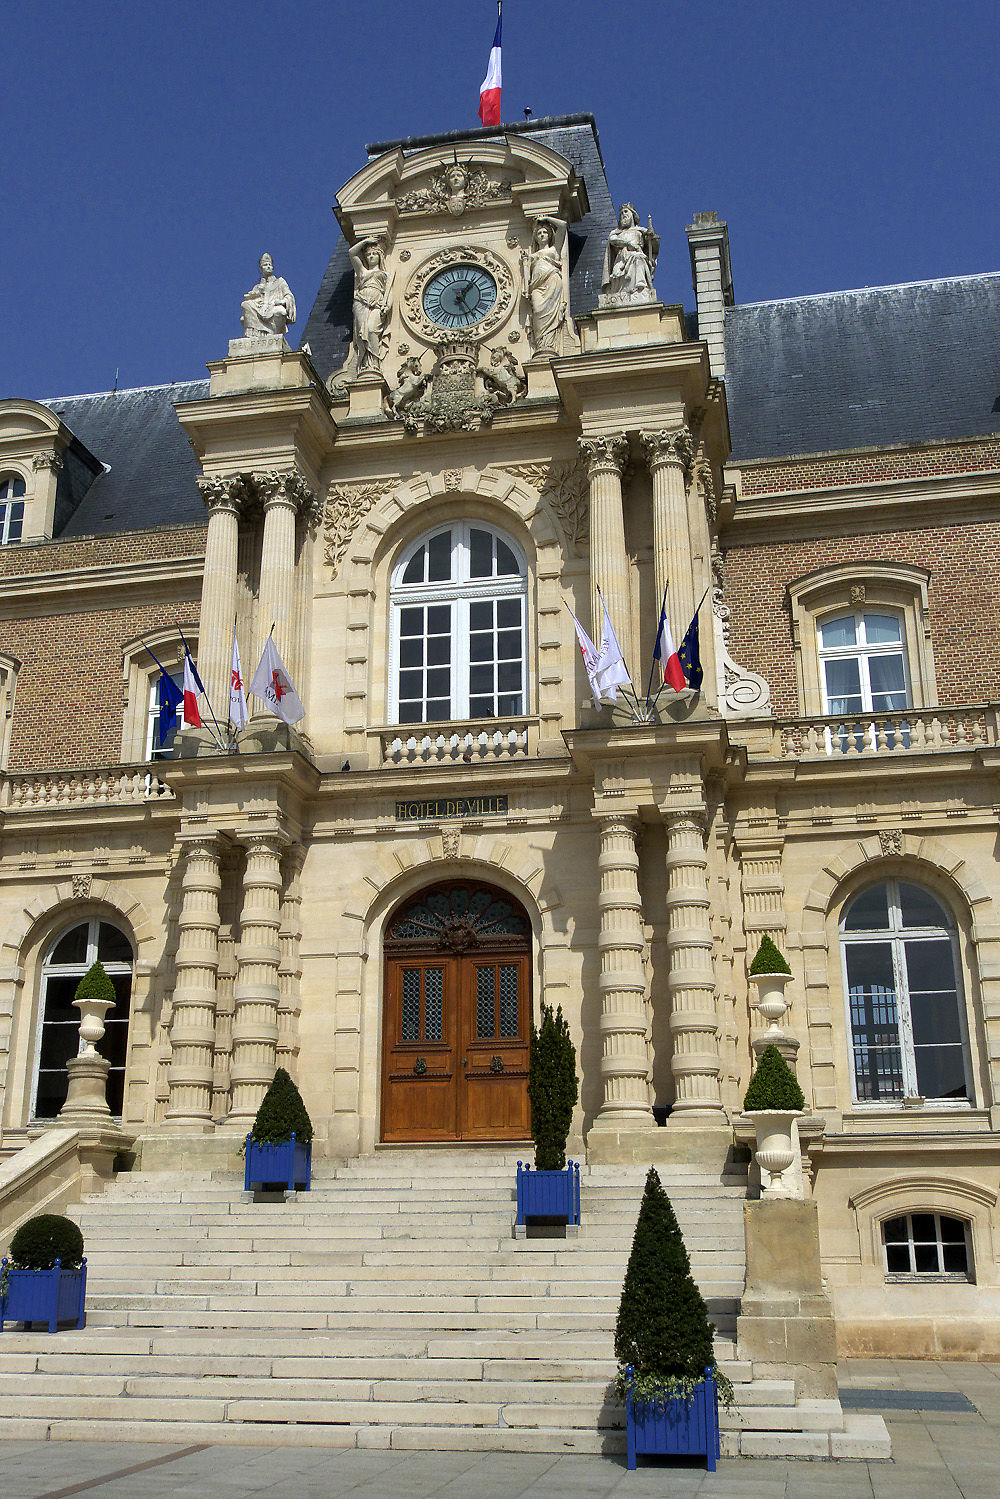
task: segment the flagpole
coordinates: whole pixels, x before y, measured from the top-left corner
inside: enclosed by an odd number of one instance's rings
[[[229,749],[228,741],[223,736],[209,696],[202,682],[202,688],[217,735],[215,739],[216,744],[223,752],[228,754]],[[178,631],[186,653],[193,663],[193,657],[181,627],[178,624]]]
[[[648,718],[641,715],[642,711],[639,706],[637,696],[628,665],[623,653],[621,656],[622,663],[625,667],[635,706],[635,722],[648,722]],[[597,585],[597,593],[605,613],[607,615],[607,606],[599,585]]]
[[[665,586],[661,603],[661,614],[658,618],[657,625],[657,637],[654,643],[654,654],[652,659],[648,685],[646,695],[646,707],[648,712],[650,707],[650,694],[657,658],[655,653],[655,649],[659,642],[661,623],[665,612],[665,608],[667,593],[667,586]]]
[[[709,588],[706,588],[702,598],[692,616],[691,624],[697,619],[704,604],[708,596]],[[661,684],[650,708],[655,709],[656,705],[666,683]],[[688,629],[691,628],[689,623]]]

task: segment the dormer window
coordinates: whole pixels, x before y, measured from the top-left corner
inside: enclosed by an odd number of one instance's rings
[[[0,545],[15,544],[21,542],[24,514],[24,499],[26,492],[25,480],[19,475],[7,474],[0,477]]]

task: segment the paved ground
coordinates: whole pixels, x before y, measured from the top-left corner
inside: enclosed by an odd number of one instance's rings
[[[823,1462],[739,1459],[721,1462],[714,1476],[699,1468],[643,1464],[634,1474],[626,1470],[623,1458],[494,1455],[222,1446],[192,1449],[169,1445],[0,1441],[0,1494],[6,1499],[236,1499],[251,1494],[267,1499],[337,1499],[350,1495],[374,1499],[516,1499],[516,1495],[572,1499],[664,1495],[684,1499],[868,1499],[1000,1499],[1000,1364],[851,1360],[842,1365],[842,1387],[853,1408],[882,1410],[891,1431],[895,1456],[892,1462]]]

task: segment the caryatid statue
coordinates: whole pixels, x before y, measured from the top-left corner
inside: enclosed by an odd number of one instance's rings
[[[259,264],[262,280],[247,293],[242,302],[241,319],[246,337],[252,339],[284,335],[289,325],[295,322],[296,316],[295,300],[285,280],[275,275],[271,256],[266,252],[260,257]]]
[[[653,229],[650,218],[646,229],[640,227],[637,213],[632,203],[625,203],[620,210],[618,227],[609,234],[602,279],[601,296],[610,302],[623,304],[656,301],[656,295],[653,284],[660,242]]]
[[[353,334],[358,374],[381,373],[381,363],[385,350],[385,334],[389,316],[393,274],[386,271],[384,250],[378,238],[370,237],[357,241],[348,251],[355,273],[353,305]]]
[[[530,251],[521,251],[521,293],[529,304],[532,348],[535,354],[559,354],[561,350],[561,334],[567,323],[567,303],[564,279],[562,245],[566,230],[565,221],[549,216],[535,219]]]

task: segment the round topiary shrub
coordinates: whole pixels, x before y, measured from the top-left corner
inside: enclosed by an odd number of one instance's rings
[[[279,1144],[288,1142],[294,1132],[297,1144],[307,1144],[313,1140],[313,1127],[298,1089],[286,1070],[279,1066],[259,1107],[251,1133],[253,1139],[261,1144]]]
[[[716,1375],[725,1404],[732,1400],[732,1386],[717,1369],[713,1342],[714,1326],[709,1320],[705,1302],[691,1274],[689,1258],[672,1206],[654,1167],[648,1173],[623,1286],[615,1333],[615,1353],[619,1363],[617,1386],[622,1397],[630,1385],[635,1399],[660,1401],[676,1396],[689,1399],[694,1386],[710,1368]],[[633,1371],[631,1381],[625,1372],[629,1365]]]
[[[768,1110],[775,1111],[803,1111],[805,1107],[804,1095],[796,1077],[776,1046],[772,1044],[766,1047],[759,1059],[744,1098],[744,1110],[748,1112]]]
[[[83,1260],[84,1242],[82,1234],[76,1223],[62,1215],[42,1214],[24,1223],[14,1234],[10,1245],[9,1256],[11,1263],[19,1268],[35,1270],[53,1269],[57,1258],[63,1268],[78,1268]]]
[[[542,1001],[540,1026],[536,1029],[532,1023],[529,1063],[528,1091],[531,1109],[531,1130],[535,1148],[535,1165],[537,1170],[562,1170],[566,1165],[565,1146],[578,1094],[576,1054],[561,1007],[554,1013],[552,1007]]]
[[[791,970],[784,956],[769,936],[765,935],[762,939],[749,970],[751,976],[755,976],[767,974],[791,974]]]

